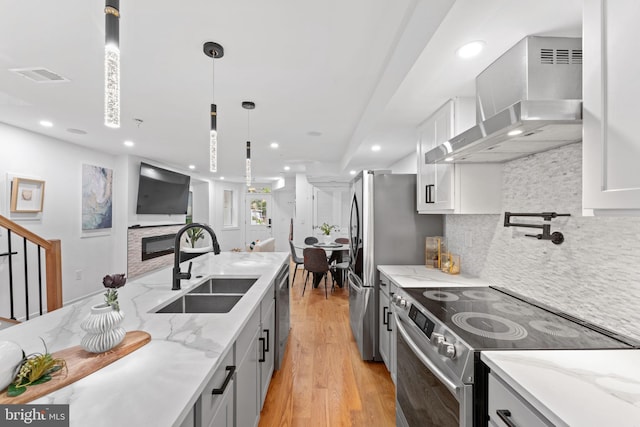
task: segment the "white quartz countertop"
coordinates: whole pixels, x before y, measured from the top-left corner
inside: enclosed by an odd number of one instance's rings
[[[437,269],[432,269],[428,268],[423,265],[378,265],[378,270],[383,273],[393,281],[397,286],[405,288],[428,287],[447,287],[470,286],[487,286],[490,284],[478,278],[472,277],[462,274],[452,275],[444,273]]]
[[[165,426],[178,425],[190,409],[247,322],[251,313],[256,309],[282,265],[288,261],[289,253],[268,252],[254,253],[224,252],[216,256],[211,253],[193,259],[192,280],[182,280],[182,291],[171,291],[171,267],[129,282],[118,290],[120,306],[126,317],[122,325],[127,331],[140,330],[148,332],[152,338],[151,342],[132,353],[79,381],[32,402],[40,404],[70,404],[70,426]],[[15,341],[28,353],[42,350],[41,336],[47,344],[50,353],[79,344],[83,333],[79,323],[89,314],[91,306],[103,302],[103,292],[24,323],[0,331],[0,340]],[[220,277],[259,278],[256,282],[228,314],[157,314],[149,311],[164,303],[176,299],[207,278]],[[184,272],[187,268],[186,261],[182,266]]]
[[[557,426],[640,426],[640,350],[543,350],[539,351],[494,351],[482,352],[481,358],[496,374],[504,380],[527,401]]]

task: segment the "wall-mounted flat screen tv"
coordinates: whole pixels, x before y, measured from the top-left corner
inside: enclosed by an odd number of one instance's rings
[[[190,176],[171,171],[155,166],[141,162],[140,167],[137,203],[136,214],[186,214],[187,210],[190,181]]]

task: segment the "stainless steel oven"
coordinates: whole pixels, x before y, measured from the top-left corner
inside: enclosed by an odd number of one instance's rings
[[[397,329],[397,402],[396,422],[398,426],[407,427],[425,426],[442,427],[471,426],[473,417],[472,403],[473,395],[472,385],[464,384],[449,368],[443,361],[443,356],[433,349],[423,329],[419,328],[413,319],[408,318],[405,313],[395,314]],[[424,325],[433,332],[433,324]],[[427,322],[425,317],[420,317],[419,322]]]
[[[480,360],[480,352],[487,350],[582,349],[611,349],[638,348],[638,344],[624,337],[509,291],[492,287],[444,287],[440,288],[399,288],[391,300],[396,304],[395,317],[397,333],[397,370],[396,391],[397,425],[409,427],[438,426],[487,426],[491,419],[488,409],[488,369]]]

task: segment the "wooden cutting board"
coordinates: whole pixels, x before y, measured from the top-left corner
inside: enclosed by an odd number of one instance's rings
[[[24,404],[50,393],[87,376],[123,357],[150,342],[151,338],[147,332],[139,331],[129,331],[119,345],[104,353],[90,353],[78,346],[65,349],[52,354],[54,359],[59,358],[66,360],[67,370],[63,369],[55,373],[49,382],[33,386],[29,386],[23,394],[15,397],[8,397],[5,388],[0,394],[0,404]]]

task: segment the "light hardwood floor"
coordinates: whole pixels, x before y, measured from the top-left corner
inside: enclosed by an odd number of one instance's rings
[[[303,284],[302,270],[299,270],[291,294],[291,329],[282,367],[273,376],[260,419],[260,427],[285,426],[369,426],[374,427],[395,426],[395,391],[393,383],[383,363],[361,361],[349,324],[348,293],[346,288],[338,288],[325,299],[324,280],[318,289],[312,289],[310,278],[304,297],[301,296]]]

